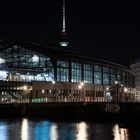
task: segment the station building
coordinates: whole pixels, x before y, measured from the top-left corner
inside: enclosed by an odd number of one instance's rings
[[[41,98],[50,96],[77,97],[81,96],[82,92],[87,97],[104,97],[104,91],[111,87],[115,86],[115,82],[119,83],[119,85],[123,85],[129,89],[134,89],[134,82],[135,78],[128,68],[118,64],[103,60],[97,59],[82,55],[73,51],[69,50],[66,48],[46,46],[31,42],[13,42],[5,45],[0,48],[0,100],[3,101],[13,98],[19,99],[20,98]],[[80,84],[83,83],[83,85]]]

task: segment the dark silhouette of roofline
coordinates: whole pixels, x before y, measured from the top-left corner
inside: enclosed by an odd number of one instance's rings
[[[97,62],[102,63],[109,64],[107,65],[112,65],[123,68],[124,69],[129,70],[129,68],[120,64],[113,62],[101,59],[95,58],[79,53],[74,51],[69,48],[62,48],[62,47],[58,45],[58,46],[49,45],[45,45],[40,43],[25,41],[24,42],[22,41],[12,41],[14,42],[10,42],[6,44],[5,45],[5,46],[0,48],[0,52],[1,51],[7,48],[11,47],[11,45],[19,45],[35,51],[35,50],[40,52],[44,54],[46,54],[45,52],[47,48],[47,52],[48,50],[57,51],[58,53],[60,52],[64,54],[64,55],[77,57],[78,58],[84,59]]]

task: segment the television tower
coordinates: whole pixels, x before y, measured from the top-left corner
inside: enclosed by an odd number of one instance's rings
[[[61,37],[60,46],[65,47],[67,47],[69,43],[66,39],[67,38],[67,34],[65,24],[66,24],[65,17],[65,0],[63,0],[63,28],[61,32]]]

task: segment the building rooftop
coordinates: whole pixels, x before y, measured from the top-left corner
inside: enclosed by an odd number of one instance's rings
[[[24,41],[25,42],[21,41],[15,41],[11,42],[3,43],[3,45],[0,45],[0,51],[10,47],[12,45],[18,45],[23,46],[29,49],[38,51],[44,54],[49,52],[53,52],[58,54],[59,53],[64,55],[62,56],[69,56],[84,59],[91,61],[95,61],[101,63],[103,63],[116,66],[120,67],[124,69],[128,69],[129,68],[122,65],[118,64],[117,63],[105,60],[91,57],[92,56],[88,56],[84,54],[82,54],[72,50],[71,48],[65,47],[64,48],[58,45],[59,46],[56,46],[44,44],[34,42]]]

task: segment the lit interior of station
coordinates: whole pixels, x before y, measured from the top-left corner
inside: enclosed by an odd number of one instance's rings
[[[117,80],[117,84],[122,85],[124,87],[131,88],[131,92],[134,87],[134,76],[129,69],[125,67],[115,63],[113,63],[103,60],[94,59],[74,52],[64,48],[58,47],[52,47],[37,45],[34,43],[17,42],[19,43],[12,43],[0,49],[0,77],[1,89],[0,87],[1,100],[6,100],[9,98],[20,98],[18,97],[25,98],[44,98],[52,95],[70,97],[78,97],[82,96],[83,92],[88,97],[104,97],[104,91],[113,86]],[[80,88],[80,83],[83,83]]]

